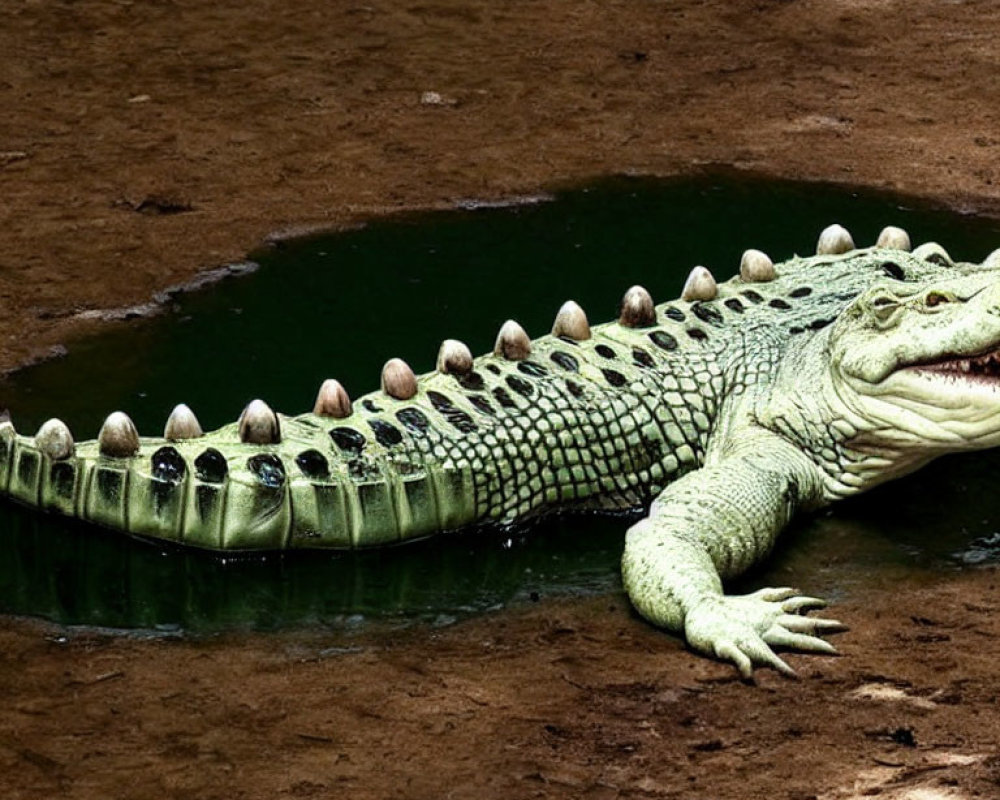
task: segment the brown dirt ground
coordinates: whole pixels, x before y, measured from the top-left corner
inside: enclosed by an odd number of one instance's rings
[[[12,369],[93,328],[95,312],[148,302],[156,291],[243,256],[268,237],[339,226],[394,209],[445,207],[462,198],[503,199],[608,173],[680,174],[719,164],[770,175],[888,188],[996,216],[1000,107],[1000,6],[988,0],[680,0],[668,3],[572,0],[353,2],[21,0],[0,8],[0,317],[6,324],[0,369]],[[316,637],[297,635],[166,641],[61,632],[34,622],[0,620],[0,785],[6,797],[227,797],[327,796],[347,790],[352,797],[577,797],[834,798],[875,795],[900,800],[1000,795],[996,701],[1000,637],[995,570],[943,575],[937,583],[876,586],[836,609],[855,629],[840,639],[844,659],[793,658],[805,678],[795,683],[765,672],[754,689],[631,617],[622,600],[552,601],[430,632],[357,639],[355,652],[331,655]]]

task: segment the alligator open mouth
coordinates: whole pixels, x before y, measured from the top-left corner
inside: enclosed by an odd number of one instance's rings
[[[934,362],[914,365],[906,368],[921,373],[932,373],[943,376],[975,380],[992,383],[1000,380],[1000,348],[975,356],[949,358]]]

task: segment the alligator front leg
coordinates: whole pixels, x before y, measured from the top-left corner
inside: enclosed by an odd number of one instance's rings
[[[791,676],[794,671],[772,651],[772,646],[832,654],[836,649],[815,634],[846,630],[840,622],[806,617],[802,613],[825,604],[819,599],[797,596],[793,589],[765,589],[746,596],[725,596],[721,580],[740,574],[766,554],[785,525],[799,508],[818,505],[820,488],[814,465],[789,442],[764,431],[750,436],[712,462],[667,487],[653,503],[648,516],[629,529],[623,559],[623,583],[635,608],[652,623],[684,634],[691,648],[705,654],[733,662],[745,678],[751,678],[754,664],[767,664]]]

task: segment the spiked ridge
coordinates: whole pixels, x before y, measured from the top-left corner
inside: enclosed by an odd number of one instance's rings
[[[737,276],[720,284],[704,266],[692,269],[678,299],[656,305],[646,288],[627,289],[614,322],[591,326],[583,309],[570,300],[558,311],[551,334],[534,340],[512,319],[502,325],[493,352],[476,358],[457,339],[443,342],[433,372],[419,376],[399,358],[384,365],[380,390],[353,400],[339,382],[330,378],[320,387],[312,412],[294,417],[277,414],[259,399],[248,404],[237,422],[206,434],[186,405],[173,410],[162,438],[140,438],[126,415],[110,414],[96,441],[75,442],[65,424],[51,420],[33,438],[17,435],[11,422],[0,423],[0,490],[25,503],[135,534],[213,549],[349,548],[393,543],[475,523],[506,525],[555,509],[637,509],[657,497],[648,517],[630,531],[623,564],[626,588],[639,611],[654,623],[685,632],[695,648],[733,660],[746,675],[749,662],[788,668],[768,648],[774,644],[821,650],[828,646],[795,621],[768,616],[776,605],[796,616],[809,602],[763,594],[751,604],[768,624],[751,652],[740,649],[751,634],[738,627],[757,612],[729,613],[705,557],[723,577],[737,574],[763,555],[796,508],[814,508],[912,467],[903,455],[905,437],[950,441],[927,426],[952,424],[933,408],[930,422],[912,423],[914,397],[931,407],[959,408],[922,384],[906,384],[891,454],[874,459],[867,410],[875,402],[884,429],[887,387],[911,372],[997,383],[1000,376],[1000,333],[982,324],[1000,258],[981,266],[954,263],[940,245],[926,244],[909,253],[909,236],[889,227],[878,237],[885,247],[856,250],[847,230],[831,225],[818,239],[818,255],[777,263],[756,249],[745,252]],[[921,326],[930,316],[958,332],[934,347]],[[920,346],[926,349],[904,364],[879,358]],[[976,429],[976,442],[1000,443],[1000,434]],[[985,411],[963,425],[961,439],[971,441],[968,428],[991,415]],[[706,596],[719,604],[711,615],[701,614]],[[978,315],[970,324],[958,315],[966,306]],[[746,508],[742,530],[731,508]],[[816,619],[811,631],[835,629]]]

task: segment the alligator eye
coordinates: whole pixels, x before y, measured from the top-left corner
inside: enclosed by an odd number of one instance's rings
[[[927,307],[935,307],[941,304],[950,302],[950,298],[946,295],[942,293],[932,291],[926,296],[925,303]]]
[[[886,295],[881,295],[871,300],[871,305],[874,315],[879,321],[886,322],[892,318],[899,306],[899,300],[894,297]]]

